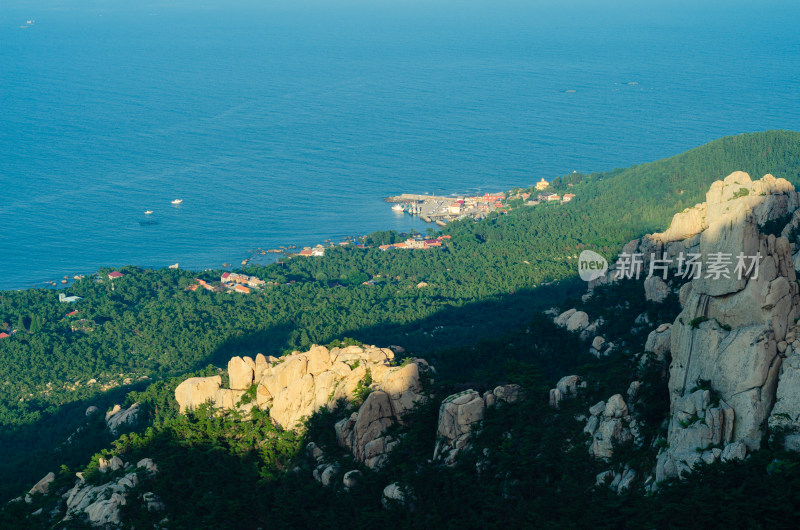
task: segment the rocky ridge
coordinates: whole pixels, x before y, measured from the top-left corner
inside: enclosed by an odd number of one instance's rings
[[[329,349],[323,346],[313,346],[309,351],[292,353],[279,359],[258,354],[255,358],[235,356],[228,363],[229,388],[222,388],[222,376],[188,378],[175,389],[175,397],[182,413],[206,403],[220,409],[248,411],[254,407],[269,411],[272,421],[285,429],[295,428],[302,419],[325,407],[332,407],[340,398],[351,402],[359,389],[386,393],[389,414],[398,419],[421,398],[420,370],[426,371],[430,368],[423,359],[410,359],[405,366],[394,366],[395,351],[387,348],[353,346]],[[254,392],[254,396],[245,397],[248,391]]]
[[[784,431],[786,448],[800,448],[798,395],[800,380],[797,376],[799,333],[797,326],[800,298],[794,263],[800,262],[797,235],[800,224],[800,196],[788,181],[767,175],[755,182],[744,172],[735,172],[711,185],[705,202],[675,214],[668,230],[631,241],[623,247],[622,254],[641,254],[643,277],[648,275],[650,265],[668,264],[668,269],[656,272],[689,279],[679,290],[681,313],[671,325],[663,324],[648,335],[645,358],[662,359],[671,354],[669,374],[670,416],[664,448],[658,455],[655,476],[656,482],[690,471],[697,463],[745,457],[747,452],[759,449],[770,428]],[[645,298],[658,303],[667,297],[671,288],[656,274],[644,280]],[[590,284],[590,288],[616,281],[618,265],[614,264],[606,276]],[[695,253],[701,263],[700,272],[689,270],[685,259]],[[764,233],[768,224],[780,223],[780,235]],[[728,267],[720,274],[718,265],[723,262]]]

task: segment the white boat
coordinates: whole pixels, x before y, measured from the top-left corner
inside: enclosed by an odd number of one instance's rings
[[[182,203],[184,201],[181,199],[176,199],[171,201],[171,203],[174,205],[178,205]]]
[[[402,205],[400,204],[394,204],[396,205],[392,206],[392,210],[397,211],[401,211],[401,213],[404,209]]]
[[[153,213],[153,211],[151,210],[147,210],[143,213],[146,215],[149,215]]]

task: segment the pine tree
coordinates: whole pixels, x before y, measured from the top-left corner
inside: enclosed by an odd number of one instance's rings
[[[16,328],[19,331],[24,331],[26,330],[23,316],[19,315]]]

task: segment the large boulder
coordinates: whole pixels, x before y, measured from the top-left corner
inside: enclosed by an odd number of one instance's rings
[[[175,398],[182,413],[190,411],[207,402],[213,402],[216,397],[222,382],[220,376],[212,376],[210,377],[196,377],[188,379],[179,384],[175,391]]]
[[[382,501],[382,505],[386,508],[390,507],[391,504],[396,503],[394,504],[404,505],[406,500],[404,491],[399,484],[395,482],[386,486],[383,491]]]
[[[645,345],[645,351],[653,353],[657,361],[665,359],[666,354],[670,352],[671,344],[671,324],[662,324],[648,335]]]
[[[54,472],[50,472],[41,479],[29,490],[28,495],[41,494],[47,494],[51,485],[55,479],[55,475]]]
[[[558,409],[562,400],[566,397],[576,395],[580,377],[576,375],[569,375],[561,378],[557,383],[555,388],[550,390],[549,395],[549,403],[551,407]]]
[[[589,326],[589,319],[588,314],[582,311],[577,311],[569,317],[565,325],[566,329],[569,331],[581,331]]]
[[[671,291],[668,285],[661,277],[655,276],[650,276],[644,280],[644,286],[646,300],[658,303],[663,302],[669,295]]]
[[[227,366],[230,383],[230,389],[235,390],[247,390],[253,384],[255,368],[255,363],[250,357],[239,357],[237,356],[230,359]]]
[[[693,236],[701,233],[704,228],[706,211],[706,204],[702,203],[675,214],[667,230],[661,234],[659,239],[665,243],[684,240]]]
[[[434,460],[442,460],[447,465],[454,465],[456,456],[467,447],[470,434],[474,426],[483,420],[486,405],[482,396],[476,390],[468,390],[447,397],[440,406],[437,430],[437,441],[433,456]]]
[[[414,407],[421,398],[422,387],[420,381],[420,374],[418,364],[412,362],[403,367],[398,370],[387,373],[384,378],[381,387],[388,395],[394,416],[402,421],[402,417],[410,410]]]
[[[565,327],[570,317],[578,311],[574,308],[563,312],[554,318],[554,322],[557,326],[561,327]]]
[[[110,415],[106,419],[106,423],[109,430],[113,435],[118,435],[120,430],[124,427],[134,425],[138,420],[140,409],[139,404],[135,403],[127,409],[117,409]]]
[[[337,440],[341,446],[348,448],[353,454],[356,460],[371,468],[380,468],[385,462],[389,453],[396,446],[397,442],[384,435],[386,429],[399,420],[393,411],[389,394],[380,390],[371,392],[357,412],[335,424]]]
[[[394,416],[388,394],[382,391],[372,391],[359,409],[353,429],[353,448],[356,459],[363,462],[367,457],[367,451],[366,446],[382,436],[385,430],[393,423]],[[373,457],[378,455],[370,455]]]

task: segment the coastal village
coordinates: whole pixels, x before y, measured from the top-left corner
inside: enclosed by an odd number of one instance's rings
[[[543,178],[529,190],[518,190],[511,192],[485,193],[484,195],[448,197],[429,195],[404,194],[386,198],[385,202],[394,203],[393,210],[419,216],[421,220],[441,226],[445,226],[450,221],[467,218],[478,220],[485,218],[492,212],[506,213],[512,209],[512,204],[520,200],[524,206],[536,206],[543,203],[569,203],[576,195],[568,192],[562,196],[556,193],[545,191],[550,187],[550,183]]]
[[[443,227],[453,220],[469,219],[478,220],[486,218],[493,213],[503,215],[520,206],[537,206],[543,204],[566,204],[577,196],[573,193],[560,194],[550,191],[551,183],[543,178],[528,189],[517,188],[507,192],[486,193],[482,195],[444,196],[405,194],[385,198],[386,202],[393,203],[393,211],[419,216],[421,220]],[[281,254],[287,258],[323,258],[327,249],[338,246],[352,246],[359,249],[376,248],[385,251],[398,249],[407,250],[432,250],[442,247],[444,242],[450,239],[450,235],[440,235],[435,238],[429,229],[427,236],[413,232],[402,241],[376,246],[365,244],[364,238],[348,238],[337,243],[326,240],[325,245],[319,244],[298,249],[295,245],[282,246],[274,249],[258,249],[250,251],[251,256],[240,262],[243,268],[258,255]],[[274,282],[265,281],[253,276],[231,272],[224,272],[218,284],[195,278],[195,282],[186,289],[193,291],[202,288],[209,291],[248,294]],[[107,273],[113,291],[113,280],[119,280],[125,275],[117,270]],[[59,298],[61,302],[75,302],[79,297],[67,297],[62,293]],[[73,331],[85,331],[92,326],[79,323]],[[77,281],[84,279],[85,275],[75,275],[73,279]],[[94,281],[102,281],[100,274],[94,274]],[[47,286],[56,286],[56,281],[46,281]],[[62,284],[68,284],[68,276],[63,276]],[[5,332],[0,332],[0,339],[9,337]],[[176,269],[180,266],[176,263],[167,268]],[[223,263],[222,268],[233,267],[228,263]]]
[[[393,210],[420,216],[422,220],[442,226],[453,220],[471,218],[476,220],[485,218],[492,212],[504,214],[519,206],[537,206],[541,204],[562,204],[572,201],[576,195],[572,193],[558,194],[548,190],[551,186],[544,178],[528,189],[517,189],[507,192],[471,196],[443,197],[405,194],[384,199],[394,205]],[[352,246],[359,249],[376,248],[382,251],[402,250],[415,251],[431,251],[442,247],[452,237],[446,234],[433,237],[436,232],[429,229],[427,235],[417,233],[403,234],[405,240],[389,244],[367,245],[364,238],[348,238],[337,243],[327,240],[326,245],[320,244],[299,249],[292,245],[273,250],[256,250],[252,254],[281,253],[287,258],[322,258],[328,249],[338,246]],[[202,289],[210,292],[248,295],[268,286],[276,286],[276,282],[241,273],[225,271],[221,274],[218,282],[194,278],[194,282],[185,288],[188,292]],[[63,316],[69,323],[69,329],[74,333],[91,333],[97,325],[94,321],[83,317],[80,310],[71,310]],[[115,280],[120,281],[126,276],[123,272],[113,270],[102,274],[98,272],[93,275],[94,282],[109,281],[113,291]],[[18,333],[18,329],[13,329],[7,322],[0,326],[0,340],[9,338]],[[62,292],[58,294],[59,303],[72,304],[82,299],[77,296],[69,296]],[[74,275],[74,281],[84,280],[85,275]],[[363,285],[374,285],[374,280],[366,280]],[[167,268],[174,269],[180,267],[177,263]],[[241,261],[245,267],[251,258]],[[67,284],[67,276],[61,283]],[[54,286],[56,282],[46,282]]]

